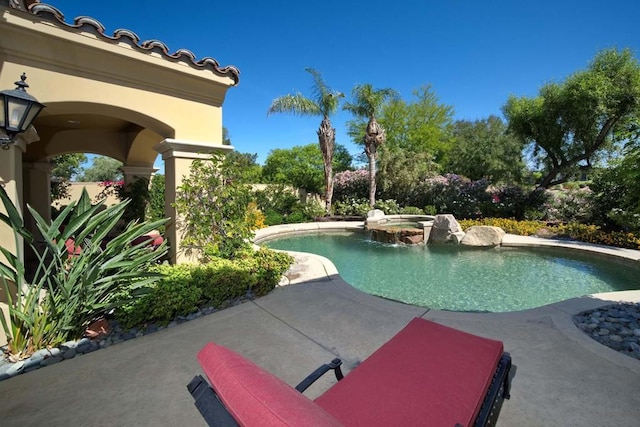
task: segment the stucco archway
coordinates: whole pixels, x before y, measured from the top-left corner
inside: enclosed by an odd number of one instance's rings
[[[0,179],[16,204],[21,207],[28,201],[46,217],[48,213],[49,175],[48,160],[55,155],[72,152],[86,152],[106,155],[122,161],[129,177],[151,175],[158,152],[162,153],[165,164],[167,192],[166,216],[176,218],[171,204],[183,175],[188,174],[192,160],[213,151],[226,151],[234,148],[222,145],[222,105],[228,88],[238,83],[239,71],[233,66],[222,67],[212,58],[197,60],[189,50],[180,49],[172,53],[158,40],[141,41],[133,31],[120,29],[110,35],[96,19],[81,16],[72,22],[66,22],[62,13],[53,7],[33,0],[0,0],[0,88],[12,88],[14,82],[23,72],[27,73],[30,93],[47,106],[34,123],[34,128],[23,136],[21,143],[0,154]],[[178,261],[180,236],[174,222],[167,227],[167,236],[172,245],[171,258]],[[9,231],[0,227],[0,237],[4,241]]]

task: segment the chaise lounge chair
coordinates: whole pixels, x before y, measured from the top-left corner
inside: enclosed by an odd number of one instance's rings
[[[415,318],[403,329],[343,378],[340,359],[324,364],[298,385],[295,389],[238,354],[220,345],[209,343],[197,354],[200,364],[212,387],[199,374],[186,386],[195,400],[195,405],[210,426],[240,425],[247,426],[442,426],[454,427],[494,425],[504,398],[509,398],[511,359],[508,353],[503,352],[502,342],[476,336],[420,318]],[[330,369],[334,371],[338,382],[313,401],[300,393]]]

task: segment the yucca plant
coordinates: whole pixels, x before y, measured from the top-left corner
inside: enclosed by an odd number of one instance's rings
[[[18,249],[21,236],[38,257],[37,267],[28,284],[25,278],[25,267],[20,256],[1,248],[7,262],[0,262],[0,271],[9,304],[9,324],[2,318],[2,324],[9,341],[8,349],[14,359],[26,358],[35,350],[80,337],[90,322],[127,301],[115,297],[119,290],[127,289],[133,298],[143,293],[147,286],[160,278],[160,274],[150,272],[148,267],[163,257],[167,249],[164,244],[152,251],[144,242],[136,245],[130,243],[137,238],[164,224],[166,219],[151,222],[129,223],[122,232],[105,244],[102,242],[114,231],[122,217],[128,201],[105,208],[102,202],[92,206],[85,190],[78,201],[70,204],[50,223],[42,218],[32,207],[28,208],[44,241],[44,249],[37,249],[30,234],[25,228],[21,217],[4,190],[0,186],[0,196],[7,212],[0,219],[13,229]],[[13,283],[17,288],[16,297],[12,297],[10,288]],[[74,249],[72,255],[66,249],[70,241]]]

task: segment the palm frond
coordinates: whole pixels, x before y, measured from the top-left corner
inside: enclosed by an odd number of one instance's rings
[[[350,112],[355,116],[361,118],[371,118],[376,116],[386,101],[399,99],[399,93],[391,88],[374,89],[372,85],[368,84],[359,84],[355,85],[352,91],[352,95],[353,101],[345,103],[343,109]]]
[[[321,115],[321,109],[319,105],[312,100],[299,93],[294,94],[290,94],[274,99],[267,113],[269,115],[275,113],[289,113],[302,116],[316,116]]]
[[[340,102],[340,99],[344,97],[344,94],[338,91],[332,89],[327,85],[319,72],[312,68],[306,68],[305,71],[311,74],[314,80],[314,85],[312,89],[315,102],[320,106],[320,111],[323,117],[327,118],[337,110]]]

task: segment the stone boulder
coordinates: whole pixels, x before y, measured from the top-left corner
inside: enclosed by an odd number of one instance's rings
[[[466,233],[460,242],[460,245],[478,247],[488,247],[497,246],[501,244],[503,236],[505,235],[505,231],[499,227],[489,226],[472,226],[466,230]]]
[[[385,215],[384,211],[378,209],[374,209],[367,212],[367,219],[381,219],[385,217]]]
[[[456,245],[459,245],[465,236],[467,234],[463,231],[459,231],[457,232],[451,233],[451,242]]]
[[[456,233],[456,240],[460,237],[459,233],[463,233],[459,224],[453,215],[449,214],[445,214],[441,215],[436,215],[434,219],[433,224],[429,238],[429,244],[447,243],[451,243],[453,239],[452,235]]]
[[[424,231],[422,228],[406,226],[408,227],[398,227],[382,225],[367,225],[365,229],[369,232],[370,238],[371,240],[384,243],[395,244],[402,244],[411,245],[424,244]]]

